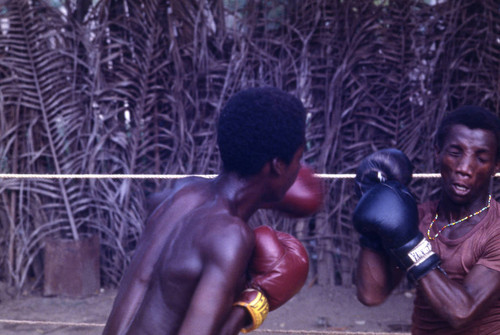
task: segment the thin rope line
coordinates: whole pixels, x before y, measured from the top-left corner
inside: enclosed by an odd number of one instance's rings
[[[210,178],[214,178],[218,175],[200,174],[175,174],[177,175],[169,174],[162,175],[160,174],[0,174],[0,179],[69,179],[177,179],[194,176],[201,177]]]
[[[196,177],[215,178],[217,174],[18,174],[0,173],[0,179],[177,179],[194,176]],[[356,174],[327,174],[317,173],[315,176],[326,179],[351,179],[355,178]],[[440,177],[440,173],[418,173],[413,174],[413,178],[436,178]],[[500,177],[500,173],[496,173],[494,177]]]
[[[341,331],[331,331],[327,330],[323,331],[307,330],[280,330],[262,329],[258,329],[251,332],[256,333],[260,333],[283,334],[304,334],[327,335],[410,335],[410,333],[406,333],[384,332],[363,332]]]
[[[332,331],[327,330],[323,331],[307,330],[280,330],[262,329],[258,329],[253,331],[253,333],[261,333],[284,334],[306,334],[347,335],[408,335],[411,333],[377,332],[366,332]],[[46,325],[59,326],[82,327],[103,327],[106,325],[103,323],[94,323],[72,322],[45,321],[25,320],[0,319],[0,323],[10,324],[33,325]]]
[[[13,324],[36,325],[47,325],[66,326],[89,327],[104,327],[105,325],[106,324],[98,323],[88,323],[68,322],[46,321],[23,320],[0,319],[0,323]]]

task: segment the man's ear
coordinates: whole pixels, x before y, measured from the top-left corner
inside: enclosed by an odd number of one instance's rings
[[[494,174],[498,173],[499,171],[500,173],[500,158],[497,158],[497,159],[494,170]]]
[[[270,165],[271,169],[271,172],[274,173],[278,176],[283,174],[286,168],[286,164],[281,159],[277,158],[273,158]]]

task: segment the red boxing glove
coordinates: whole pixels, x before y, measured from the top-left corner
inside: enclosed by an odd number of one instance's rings
[[[296,180],[288,190],[281,201],[265,205],[264,208],[275,209],[285,213],[293,217],[303,217],[312,215],[319,210],[323,203],[323,199],[324,195],[321,180],[315,176],[314,171],[308,167],[302,166],[299,171]]]
[[[249,268],[249,272],[251,280],[248,286],[259,290],[267,297],[269,304],[269,310],[271,311],[281,306],[299,292],[306,280],[309,268],[309,261],[307,252],[301,242],[294,237],[286,233],[277,231],[268,226],[261,226],[255,229],[256,243],[253,256]]]

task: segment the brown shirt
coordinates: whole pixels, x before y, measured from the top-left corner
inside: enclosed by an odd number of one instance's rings
[[[463,283],[465,277],[477,263],[496,271],[500,271],[500,204],[493,200],[487,214],[470,232],[458,239],[450,240],[441,235],[430,242],[434,251],[440,255],[442,262],[441,266],[446,272],[449,278],[459,283]],[[427,303],[422,293],[417,286],[417,292],[412,319],[412,334],[416,335],[431,334],[461,335],[488,334],[500,334],[500,299],[491,306],[483,315],[466,326],[458,330],[451,328],[448,323],[436,314]],[[426,238],[429,226],[436,212],[437,202],[428,202],[419,206],[419,215],[420,221],[419,228]],[[431,237],[437,233],[438,229],[434,225],[431,230]]]

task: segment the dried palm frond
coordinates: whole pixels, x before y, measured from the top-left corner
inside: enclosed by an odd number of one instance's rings
[[[422,0],[370,1],[359,0],[247,1],[218,0],[160,1],[101,0],[91,7],[88,0],[76,1],[76,6],[66,5],[69,15],[61,14],[42,1],[1,0],[0,21],[0,172],[30,173],[218,173],[220,165],[215,132],[218,112],[232,93],[249,86],[275,85],[300,97],[309,112],[305,162],[323,173],[352,173],[365,155],[385,147],[396,147],[404,151],[414,163],[416,172],[434,172],[432,138],[444,113],[462,104],[481,104],[499,114],[500,20],[497,0],[467,0],[430,2]],[[27,270],[36,260],[45,236],[99,232],[101,239],[102,284],[117,284],[133,252],[146,218],[144,199],[150,193],[170,186],[172,181],[116,179],[94,179],[86,180],[0,180],[0,251],[6,250],[0,265],[19,288],[26,280]],[[314,217],[300,220],[284,217],[269,211],[260,211],[252,220],[252,226],[264,223],[299,235],[308,246],[319,282],[350,284],[358,248],[357,236],[350,223],[355,201],[351,179],[325,180],[326,199],[324,208]],[[421,179],[412,181],[412,189],[420,201],[437,195],[439,189],[436,181]]]
[[[15,131],[18,137],[16,146],[9,148],[7,154],[17,158],[16,163],[12,165],[14,172],[59,173],[74,173],[83,170],[78,158],[83,154],[81,145],[85,140],[85,109],[82,105],[81,80],[77,78],[77,69],[82,65],[75,50],[78,43],[78,26],[69,23],[61,13],[44,2],[14,1],[5,1],[2,13],[3,30],[0,39],[0,66],[2,74],[0,81],[3,98],[3,114],[5,119],[17,120]],[[79,226],[84,225],[86,218],[81,216],[75,199],[79,199],[81,187],[76,187],[69,181],[60,180],[23,183],[13,191],[18,195],[9,200],[21,204],[16,209],[20,216],[15,228],[19,231],[14,242],[19,244],[16,257],[10,259],[11,276],[15,277],[16,285],[21,286],[25,280],[27,269],[42,242],[42,236],[57,233],[67,232],[74,239],[79,239]],[[27,212],[34,209],[39,210],[38,214]],[[37,203],[35,207],[28,205]]]

